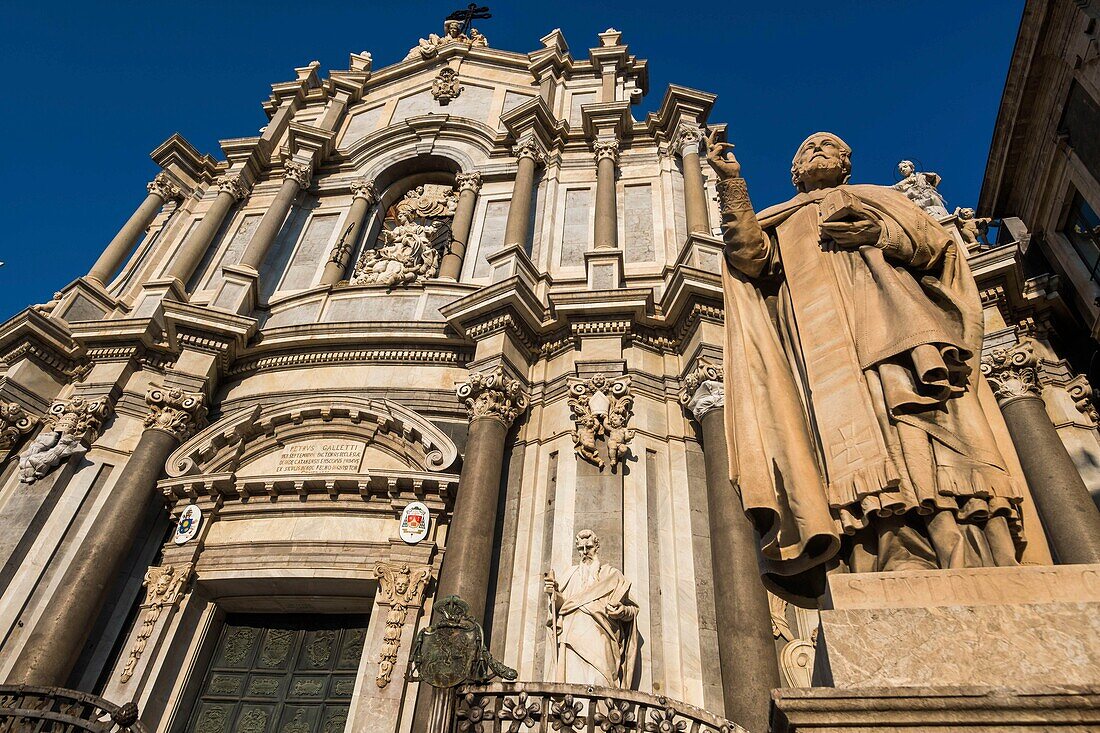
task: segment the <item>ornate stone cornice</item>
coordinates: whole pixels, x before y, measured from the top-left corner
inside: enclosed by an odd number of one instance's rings
[[[359,179],[351,183],[350,188],[354,199],[363,198],[370,206],[378,202],[378,196],[373,181],[365,179]]]
[[[249,190],[249,186],[239,174],[223,176],[218,182],[219,192],[229,193],[238,201],[244,200],[248,196]]]
[[[16,402],[0,403],[0,461],[4,460],[9,456],[12,449],[21,438],[28,433],[38,422],[38,418],[29,414]]]
[[[284,179],[289,180],[294,180],[302,190],[308,189],[311,183],[312,165],[308,163],[304,163],[287,158],[284,161]]]
[[[460,194],[466,191],[479,192],[482,185],[482,177],[479,171],[474,170],[467,172],[460,172],[455,175],[455,184],[457,189]]]
[[[431,577],[431,568],[427,566],[403,564],[377,563],[375,570],[376,576],[379,580],[379,604],[389,606],[386,617],[382,645],[379,655],[379,669],[376,679],[376,685],[380,688],[385,688],[390,683],[393,671],[397,663],[398,654],[410,606],[419,606],[422,602],[427,585]]]
[[[144,424],[147,429],[157,430],[173,436],[182,443],[186,440],[198,429],[202,427],[206,416],[205,398],[202,393],[188,392],[178,388],[167,388],[155,385],[150,387],[146,395],[146,401],[150,408]]]
[[[545,162],[546,156],[546,152],[538,141],[532,136],[518,141],[513,148],[513,154],[517,159],[530,158],[537,164]]]
[[[696,420],[701,422],[705,415],[713,410],[721,408],[724,404],[724,391],[723,376],[721,366],[700,361],[683,379],[680,395],[681,404],[691,412]]]
[[[703,139],[703,132],[699,126],[683,123],[677,128],[673,140],[682,157],[693,153],[698,154],[700,144]]]
[[[517,380],[505,376],[501,370],[497,369],[486,373],[471,372],[468,381],[457,386],[457,395],[467,408],[471,421],[484,418],[498,419],[507,427],[511,426],[517,416],[527,409],[529,402],[528,395]]]
[[[61,433],[70,436],[82,444],[89,445],[98,438],[102,424],[110,409],[110,401],[105,397],[91,399],[77,395],[65,400],[56,401],[49,409],[44,421],[44,430]]]
[[[1024,397],[1041,397],[1041,388],[1038,377],[1038,360],[1033,339],[1024,338],[1012,347],[995,349],[981,359],[981,372],[989,382],[999,403],[1003,404],[1010,401]]]
[[[147,189],[149,193],[156,195],[166,201],[178,199],[182,197],[182,192],[180,188],[170,180],[165,173],[161,172],[155,176],[154,180],[147,184]]]
[[[605,159],[610,159],[617,164],[619,159],[620,142],[616,139],[597,141],[593,143],[593,148],[595,159],[597,163]]]

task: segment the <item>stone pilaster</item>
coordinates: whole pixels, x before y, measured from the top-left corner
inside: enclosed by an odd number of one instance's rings
[[[455,179],[458,192],[458,202],[451,228],[452,240],[449,251],[443,258],[441,263],[439,277],[443,279],[457,280],[460,276],[463,260],[468,243],[477,196],[482,184],[481,172],[477,171],[456,173]]]
[[[1100,513],[1091,498],[1078,470],[1048,415],[1041,394],[1036,346],[1032,339],[1024,339],[1009,349],[996,349],[982,358],[981,370],[993,389],[1021,463],[1044,528],[1058,563],[1100,563]]]
[[[707,486],[707,509],[712,557],[715,611],[725,715],[748,730],[767,730],[771,690],[780,684],[779,668],[771,628],[771,614],[767,593],[760,579],[755,536],[749,521],[743,512],[740,498],[729,477],[729,464],[724,421],[724,386],[721,366],[700,362],[684,377],[680,400],[701,427]]]
[[[274,242],[293,203],[299,192],[308,188],[311,184],[312,164],[288,157],[283,160],[284,170],[283,181],[275,198],[261,219],[240,261],[241,265],[258,270],[266,257],[267,253]]]
[[[432,573],[430,566],[411,566],[407,563],[378,563],[374,571],[379,580],[379,594],[375,604],[385,613],[385,625],[378,654],[378,666],[375,682],[378,689],[384,689],[390,684],[396,670],[399,680],[403,678],[409,651],[406,637],[411,636],[416,619],[415,610],[420,608]],[[409,618],[410,609],[414,611],[413,618]]]

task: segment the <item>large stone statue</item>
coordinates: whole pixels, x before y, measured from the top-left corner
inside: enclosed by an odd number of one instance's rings
[[[913,161],[903,160],[897,164],[897,171],[903,178],[893,186],[926,212],[937,219],[941,219],[951,215],[946,208],[944,200],[937,187],[943,179],[936,173],[916,171]]]
[[[731,145],[709,138],[708,160],[717,172],[726,252],[724,279],[727,332],[725,350],[726,420],[732,476],[739,484],[744,508],[759,533],[765,583],[780,596],[810,606],[823,591],[825,569],[859,572],[1016,564],[1024,543],[1020,512],[1024,482],[1008,436],[992,394],[978,370],[983,327],[979,297],[965,258],[939,223],[899,191],[883,186],[849,185],[851,148],[834,134],[816,132],[801,144],[792,163],[792,180],[799,193],[792,199],[755,215]]]
[[[633,689],[636,684],[635,675],[638,647],[638,635],[635,620],[639,607],[629,598],[630,584],[618,569],[600,563],[598,555],[599,539],[591,530],[582,530],[576,537],[576,547],[581,556],[580,564],[571,566],[559,585],[552,571],[544,577],[544,589],[550,598],[551,628],[556,650],[555,680],[568,683]]]

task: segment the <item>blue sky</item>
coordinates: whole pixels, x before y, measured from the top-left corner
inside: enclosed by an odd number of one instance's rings
[[[0,124],[6,144],[0,167],[6,190],[0,206],[0,318],[8,317],[82,275],[143,198],[145,183],[157,172],[147,153],[177,130],[201,151],[220,156],[217,140],[255,134],[267,120],[260,106],[271,84],[293,79],[293,68],[317,59],[325,70],[347,68],[348,52],[371,51],[376,69],[400,60],[420,36],[439,31],[444,16],[466,2],[240,2],[194,0],[172,3],[6,3],[0,59],[10,84]],[[1023,4],[1022,0],[875,2],[852,0],[673,4],[641,2],[490,3],[494,17],[477,25],[494,47],[526,52],[538,48],[540,36],[560,26],[575,56],[584,57],[606,27],[618,28],[634,54],[650,62],[650,94],[634,112],[638,119],[657,106],[669,82],[719,94],[712,121],[727,123],[757,208],[790,197],[789,164],[794,147],[810,132],[826,128],[852,144],[855,182],[892,183],[897,160],[910,157],[944,176],[941,188],[950,206],[976,204],[998,104]]]

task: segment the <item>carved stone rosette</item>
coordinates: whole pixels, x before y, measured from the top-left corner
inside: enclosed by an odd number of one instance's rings
[[[635,431],[626,426],[632,413],[633,397],[630,392],[630,376],[609,378],[602,374],[597,374],[589,379],[569,378],[569,405],[576,428],[571,433],[577,455],[603,469],[605,462],[598,449],[598,441],[605,440],[607,457],[613,472],[629,451],[628,444],[634,436]]]
[[[182,197],[182,190],[170,180],[165,173],[161,172],[155,176],[154,180],[147,184],[147,189],[149,193],[154,194],[166,201],[177,199]]]
[[[1038,377],[1038,358],[1033,340],[1026,337],[1010,348],[997,348],[981,358],[981,372],[989,382],[999,403],[1003,404],[1009,401],[1024,397],[1041,397],[1041,388]]]
[[[724,407],[724,389],[722,369],[720,365],[715,365],[704,362],[699,362],[692,371],[684,377],[680,397],[681,404],[690,411],[696,420],[701,422],[704,416],[712,410]]]
[[[206,415],[205,398],[203,394],[188,392],[178,388],[166,388],[154,385],[149,388],[145,399],[151,409],[144,422],[146,428],[168,433],[182,443],[203,425]]]
[[[308,163],[304,163],[288,158],[284,160],[284,179],[289,180],[293,180],[304,190],[309,188],[311,183],[312,165]]]
[[[379,654],[379,670],[375,680],[378,688],[384,688],[390,683],[397,660],[403,632],[407,619],[409,606],[420,606],[423,600],[425,590],[431,577],[431,568],[427,566],[411,566],[407,564],[392,564],[383,562],[376,565],[375,573],[379,581],[379,604],[389,606],[386,617],[381,650]]]
[[[434,98],[438,101],[440,105],[445,106],[460,95],[464,88],[459,82],[457,76],[457,71],[449,67],[443,67],[439,72],[432,85],[431,91]]]
[[[221,178],[218,183],[219,192],[223,192],[231,194],[238,201],[244,200],[248,195],[249,187],[239,175],[228,175]]]
[[[593,144],[593,148],[595,159],[597,163],[605,159],[610,159],[617,164],[619,159],[620,144],[618,140],[614,139],[597,141]]]
[[[190,579],[193,571],[193,564],[189,563],[178,567],[172,565],[152,566],[148,569],[143,581],[146,591],[146,596],[140,607],[144,610],[141,626],[120,675],[120,682],[125,683],[131,679],[164,608],[174,606],[183,595],[181,591]]]
[[[12,449],[21,438],[32,430],[38,422],[38,418],[28,414],[18,403],[17,402],[0,403],[0,461],[4,460],[9,456]]]
[[[527,409],[529,402],[528,396],[518,381],[504,375],[502,371],[498,369],[487,373],[471,372],[468,381],[457,386],[457,395],[467,408],[471,421],[484,418],[498,419],[507,427],[511,426],[517,416]]]
[[[482,177],[480,171],[460,172],[455,175],[455,186],[459,194],[467,191],[478,192],[482,185]]]

